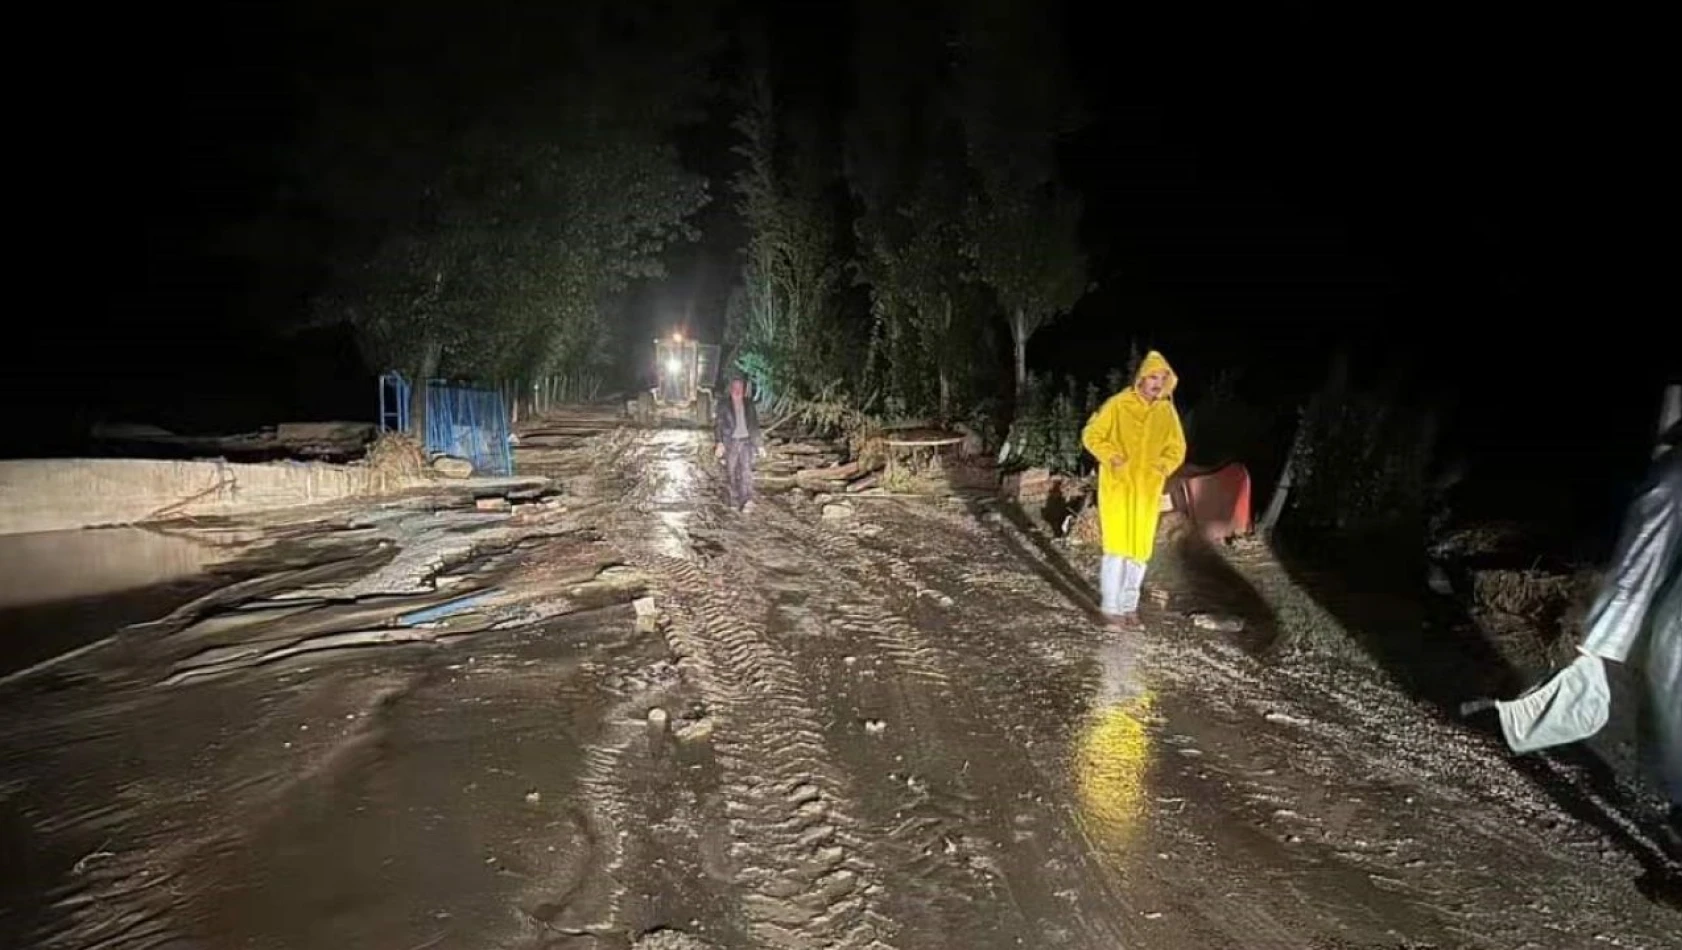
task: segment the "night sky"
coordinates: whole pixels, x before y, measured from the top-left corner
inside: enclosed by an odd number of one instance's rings
[[[1416,390],[1452,395],[1454,440],[1497,467],[1554,466],[1564,456],[1607,471],[1608,492],[1639,462],[1659,383],[1682,365],[1635,330],[1636,319],[1607,292],[1611,188],[1623,136],[1588,60],[1590,27],[1527,7],[1477,14],[1463,6],[1251,3],[1066,6],[1071,65],[1093,122],[1063,148],[1066,176],[1086,197],[1085,235],[1100,288],[1032,343],[1030,364],[1091,379],[1125,359],[1129,339],[1163,348],[1182,373],[1188,397],[1222,368],[1244,366],[1247,397],[1292,402],[1319,383],[1334,344],[1351,345],[1369,367],[1404,360]],[[286,418],[373,417],[373,375],[344,331],[276,332],[304,303],[319,269],[306,243],[253,243],[239,225],[274,195],[274,156],[297,125],[296,78],[328,41],[280,6],[250,3],[156,8],[112,22],[82,49],[100,83],[66,88],[66,101],[38,108],[51,221],[43,226],[76,319],[45,319],[33,344],[9,346],[13,392],[43,407],[10,433],[9,454],[72,451],[89,420],[160,421],[185,428],[245,428]],[[651,324],[679,308],[721,308],[742,233],[718,201],[701,216],[706,241],[672,255],[673,280],[638,294],[635,307]],[[790,61],[814,64],[807,96],[836,98],[820,67],[845,69],[845,3],[780,5]],[[729,143],[716,120],[683,144],[697,169],[724,175]],[[330,37],[341,58],[360,33]],[[346,4],[367,22],[379,4]]]

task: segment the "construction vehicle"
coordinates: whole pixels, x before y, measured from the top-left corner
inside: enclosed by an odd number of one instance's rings
[[[639,394],[632,411],[637,421],[643,424],[689,423],[705,428],[712,424],[713,398],[719,369],[720,347],[715,344],[704,344],[686,337],[680,330],[667,338],[654,340],[655,387]]]

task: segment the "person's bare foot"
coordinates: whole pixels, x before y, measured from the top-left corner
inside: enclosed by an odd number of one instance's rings
[[[1125,613],[1121,614],[1106,614],[1104,624],[1106,629],[1115,632],[1134,632],[1142,629],[1142,624],[1139,619],[1137,613]]]

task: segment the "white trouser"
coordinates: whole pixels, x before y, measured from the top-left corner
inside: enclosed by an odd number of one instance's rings
[[[1100,571],[1101,609],[1106,614],[1126,614],[1137,612],[1146,564],[1122,556],[1105,554],[1102,559]]]

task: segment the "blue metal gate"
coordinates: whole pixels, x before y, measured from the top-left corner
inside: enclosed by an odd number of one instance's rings
[[[426,427],[425,450],[428,456],[447,455],[471,461],[475,474],[505,476],[513,474],[509,416],[506,402],[500,392],[463,386],[452,386],[441,380],[428,380],[426,394]],[[399,373],[391,372],[381,377],[380,431],[406,431],[410,428],[409,405],[410,385]]]

